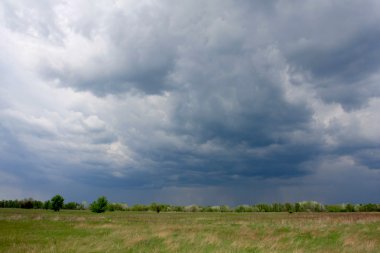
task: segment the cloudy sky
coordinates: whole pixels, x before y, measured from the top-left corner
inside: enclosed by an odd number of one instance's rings
[[[46,200],[59,192],[69,201],[91,201],[104,194],[112,201],[122,201],[130,204],[156,201],[174,204],[252,204],[260,202],[315,200],[325,203],[346,202],[380,202],[380,1],[289,0],[267,1],[223,0],[144,1],[92,0],[58,1],[1,0],[0,9],[0,200],[30,197]]]

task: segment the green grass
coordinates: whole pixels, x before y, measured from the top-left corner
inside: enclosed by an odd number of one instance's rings
[[[380,213],[218,213],[162,213],[158,214],[151,212],[109,212],[102,214],[95,214],[88,211],[62,211],[58,213],[44,210],[0,209],[0,252],[380,252]]]

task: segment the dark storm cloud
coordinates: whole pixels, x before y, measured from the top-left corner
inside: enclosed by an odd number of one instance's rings
[[[163,10],[154,5],[144,4],[133,9],[134,13],[130,15],[128,8],[121,9],[112,4],[103,1],[104,5],[108,7],[106,11],[101,11],[86,4],[91,11],[98,14],[98,18],[94,20],[92,15],[76,16],[69,20],[71,32],[74,36],[78,36],[84,43],[93,48],[90,56],[84,59],[83,65],[72,64],[71,60],[62,59],[64,67],[51,65],[41,64],[41,74],[48,79],[58,79],[61,85],[72,87],[81,91],[89,90],[99,96],[114,94],[135,90],[148,94],[155,94],[160,93],[169,88],[166,78],[174,64],[176,45],[176,35],[168,32],[167,10]],[[76,14],[77,4],[71,3],[66,6],[69,12]]]
[[[377,85],[367,79],[372,75],[378,73],[380,66],[379,60],[380,54],[380,50],[378,46],[380,43],[380,30],[375,26],[365,27],[363,31],[359,31],[343,42],[330,47],[318,47],[318,45],[305,48],[290,56],[290,60],[295,63],[296,66],[310,71],[318,86],[316,88],[319,92],[322,98],[329,102],[336,102],[348,109],[352,109],[365,104],[370,97],[378,97],[379,91],[373,86]]]
[[[364,27],[365,30],[359,31],[351,35],[352,37],[347,39],[340,44],[324,48],[318,48],[318,46],[305,48],[293,55],[295,62],[307,69],[310,69],[313,74],[316,78],[326,79],[335,78],[335,82],[352,83],[360,80],[378,69],[379,67],[378,57],[379,59],[380,50],[378,46],[380,42],[380,29],[376,26],[372,27]]]
[[[17,162],[23,161],[23,159],[28,160],[30,159],[30,154],[25,148],[13,135],[10,131],[1,124],[0,126],[1,148],[0,150],[2,155],[2,159],[1,161],[3,165],[3,167],[6,167],[5,163],[6,164],[12,164],[12,162],[10,161]]]
[[[353,154],[354,159],[359,163],[364,165],[370,169],[375,169],[380,170],[380,155],[379,157],[380,150],[379,152],[380,147],[378,146],[376,147],[375,147],[367,149],[362,149],[355,151],[357,152]]]
[[[222,195],[231,203],[253,200],[301,200],[306,197],[329,201],[341,199],[351,193],[347,175],[342,182],[337,179],[341,172],[356,178],[355,185],[360,185],[362,179],[379,178],[379,100],[380,39],[378,4],[374,1],[235,1],[138,1],[98,1],[95,5],[90,1],[43,2],[36,4],[25,1],[2,3],[1,32],[3,38],[0,66],[2,86],[0,96],[0,136],[4,137],[0,151],[5,157],[9,146],[14,158],[1,159],[2,171],[16,176],[26,164],[17,162],[25,155],[32,165],[29,174],[44,172],[49,183],[60,177],[76,186],[69,190],[88,188],[100,193],[105,189],[114,189],[113,196],[120,196],[119,189],[138,191],[149,201],[149,193],[169,200],[178,201],[178,195],[183,194],[194,200],[206,203],[213,198],[223,201]],[[330,198],[324,186],[338,183],[342,190]],[[380,192],[371,179],[367,188]],[[366,195],[364,191],[357,194],[358,198]],[[256,190],[262,197],[252,195]]]
[[[1,188],[1,198],[23,198],[26,193],[26,195],[30,194],[26,189],[34,185],[41,185],[47,183],[49,176],[42,173],[41,166],[43,166],[44,162],[35,157],[33,153],[24,146],[12,132],[0,124],[0,168],[0,173],[1,177],[0,182],[3,188]],[[16,193],[20,191],[22,193]]]

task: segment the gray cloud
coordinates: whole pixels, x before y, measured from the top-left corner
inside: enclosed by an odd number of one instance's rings
[[[286,1],[249,1],[186,1],[179,3],[164,1],[117,2],[99,1],[95,4],[89,1],[31,3],[27,1],[1,3],[0,35],[4,38],[1,42],[0,63],[0,133],[1,175],[20,181],[22,190],[14,195],[30,192],[45,198],[50,191],[65,191],[72,199],[94,197],[91,191],[138,202],[131,192],[138,193],[142,201],[163,200],[178,202],[220,203],[224,201],[235,204],[257,201],[293,201],[312,198],[323,201],[350,201],[351,190],[348,176],[340,180],[338,175],[347,165],[347,175],[357,178],[355,186],[369,179],[368,187],[352,197],[352,201],[373,200],[366,195],[369,190],[379,192],[372,178],[378,178],[379,128],[379,52],[378,7],[376,2],[300,1],[296,4]],[[45,181],[49,190],[32,190],[35,182]],[[329,197],[327,184],[338,184],[340,189]],[[180,194],[187,196],[188,200],[179,199]],[[83,192],[76,196],[75,189]]]

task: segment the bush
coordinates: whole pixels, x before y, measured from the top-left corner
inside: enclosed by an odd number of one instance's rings
[[[252,212],[254,211],[252,207],[248,205],[239,205],[239,206],[235,208],[235,212]]]
[[[79,204],[78,204],[75,202],[70,202],[64,205],[63,209],[67,209],[74,210],[78,209]]]
[[[110,211],[124,211],[128,208],[127,207],[125,204],[117,203],[111,203],[113,204],[108,204],[107,210],[108,209]]]
[[[137,204],[133,205],[130,209],[130,211],[147,211],[149,210],[149,206],[148,206],[141,204]]]
[[[160,213],[160,212],[163,208],[162,209],[162,205],[156,203],[152,203],[149,208],[151,211],[156,211],[154,212]]]
[[[196,212],[200,211],[200,207],[197,205],[188,205],[190,206],[186,206],[184,209],[185,212]]]
[[[293,204],[289,203],[285,203],[285,210],[289,212],[289,213],[293,213],[295,210],[295,208]]]
[[[179,212],[183,212],[184,211],[184,207],[182,206],[171,206],[170,209],[172,211]]]
[[[92,212],[98,213],[102,213],[106,211],[108,205],[108,201],[106,197],[105,196],[101,196],[95,201],[91,204],[90,208]]]

